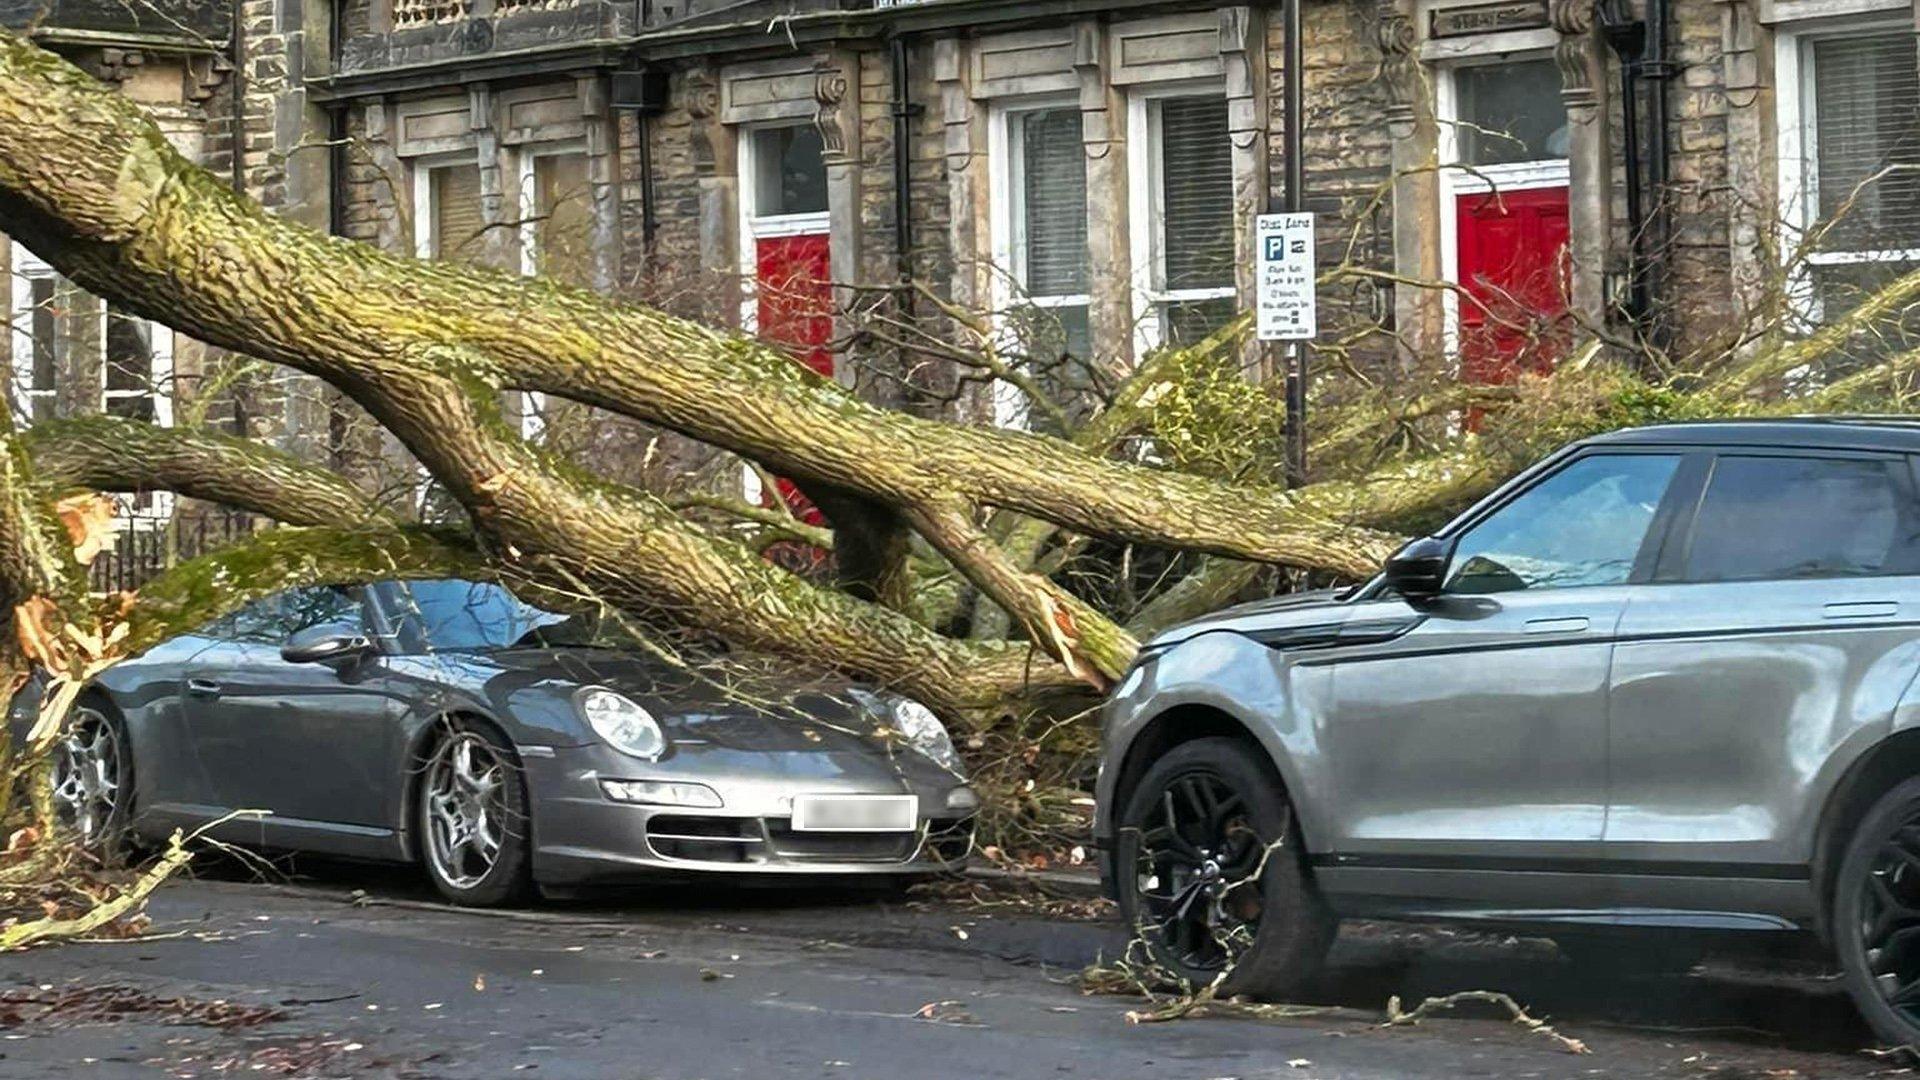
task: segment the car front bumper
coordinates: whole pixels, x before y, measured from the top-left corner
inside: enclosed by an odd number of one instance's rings
[[[603,747],[555,748],[552,758],[522,753],[533,812],[533,867],[536,880],[547,885],[613,883],[716,874],[811,876],[822,877],[929,874],[962,869],[971,853],[975,797],[964,781],[916,759],[888,761],[864,754],[706,752],[648,766]],[[793,796],[803,794],[916,795],[919,817],[912,832],[797,832],[791,826]],[[716,792],[723,804],[716,808],[616,802],[601,786],[602,779],[698,783]]]

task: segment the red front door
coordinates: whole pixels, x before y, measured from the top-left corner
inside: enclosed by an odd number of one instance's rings
[[[761,338],[785,346],[797,359],[819,373],[832,377],[833,365],[829,344],[832,326],[832,297],[828,234],[805,234],[757,239],[755,245],[757,326]]]
[[[795,359],[828,378],[833,376],[833,355],[830,347],[833,303],[831,282],[829,236],[825,233],[758,238],[755,242],[755,293],[757,329],[761,338],[784,347]],[[767,548],[766,557],[802,573],[822,568],[828,553],[810,545],[783,542]],[[778,493],[799,520],[812,525],[825,525],[824,515],[790,480],[778,478]]]
[[[1457,244],[1459,280],[1465,294],[1459,299],[1462,378],[1470,382],[1494,384],[1510,383],[1523,371],[1544,372],[1565,354],[1570,340],[1567,249],[1569,236],[1568,188],[1563,186],[1457,195]]]

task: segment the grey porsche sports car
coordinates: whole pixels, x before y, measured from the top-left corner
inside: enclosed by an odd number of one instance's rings
[[[66,820],[92,840],[151,839],[250,809],[266,813],[223,823],[219,836],[258,847],[421,862],[443,895],[470,905],[513,902],[531,890],[706,872],[911,876],[959,867],[968,856],[976,799],[942,724],[920,703],[880,691],[729,662],[724,675],[662,658],[608,620],[540,610],[494,584],[436,579],[286,590],[112,668],[84,693],[54,758],[55,795]],[[13,704],[16,731],[31,719],[30,694]]]

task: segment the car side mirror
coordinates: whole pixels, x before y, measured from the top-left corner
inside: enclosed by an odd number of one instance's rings
[[[325,663],[342,661],[358,657],[372,651],[372,642],[355,627],[347,624],[324,624],[303,629],[294,633],[281,648],[282,660],[293,663]]]
[[[1410,541],[1387,559],[1383,575],[1387,586],[1409,601],[1429,600],[1441,593],[1452,551],[1452,542],[1433,537],[1422,537]]]

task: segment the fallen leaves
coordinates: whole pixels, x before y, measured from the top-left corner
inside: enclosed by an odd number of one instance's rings
[[[228,1030],[255,1027],[285,1018],[287,1012],[274,1006],[240,1004],[221,999],[157,996],[126,985],[109,984],[93,986],[45,987],[0,992],[0,1013],[12,1024],[34,1022],[60,1026],[72,1026],[117,1023],[136,1018],[171,1024],[200,1026]]]
[[[63,498],[54,504],[55,513],[66,530],[73,547],[74,558],[83,566],[90,565],[112,538],[116,504],[110,499],[96,492],[82,492]]]
[[[979,1021],[965,1008],[961,1000],[940,1000],[926,1003],[912,1014],[914,1019],[925,1021],[962,1026],[981,1026]]]

